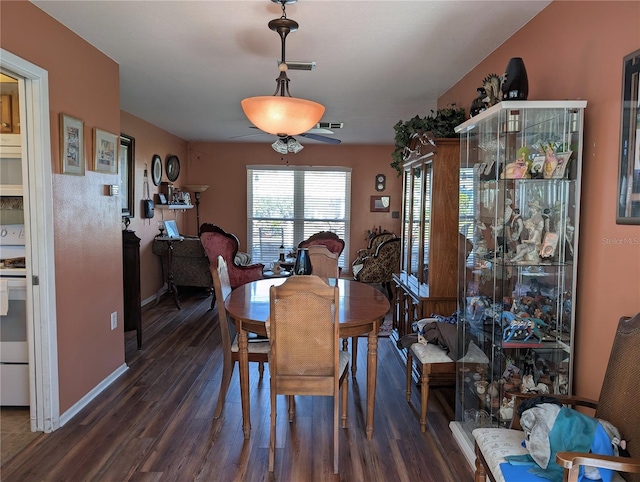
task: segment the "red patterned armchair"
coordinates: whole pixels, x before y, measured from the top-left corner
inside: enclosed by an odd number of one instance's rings
[[[263,271],[264,265],[259,263],[243,266],[236,264],[236,257],[238,250],[239,242],[235,235],[226,232],[218,226],[208,223],[203,223],[200,229],[200,237],[202,245],[207,255],[212,266],[217,266],[217,258],[219,255],[223,257],[227,264],[230,282],[232,289],[252,281],[263,278]]]
[[[298,248],[307,248],[314,245],[321,245],[326,246],[328,250],[339,255],[340,256],[345,246],[345,242],[338,235],[333,232],[327,231],[321,231],[311,236],[298,244]]]

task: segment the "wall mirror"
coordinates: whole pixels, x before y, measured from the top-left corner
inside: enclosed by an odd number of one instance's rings
[[[135,138],[121,133],[120,140],[120,157],[119,161],[120,183],[120,195],[122,216],[130,217],[134,217],[134,199],[135,149]]]

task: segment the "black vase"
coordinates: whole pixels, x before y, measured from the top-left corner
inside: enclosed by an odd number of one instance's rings
[[[526,100],[528,96],[528,79],[526,69],[522,58],[516,57],[510,59],[505,71],[504,78],[502,85],[502,100]]]
[[[310,275],[312,272],[312,267],[310,258],[308,248],[298,248],[297,253],[293,274],[298,275]]]

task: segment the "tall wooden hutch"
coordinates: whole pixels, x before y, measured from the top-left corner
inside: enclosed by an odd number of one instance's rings
[[[434,313],[449,316],[457,310],[457,278],[459,169],[460,139],[431,139],[428,132],[414,135],[404,157],[403,170],[402,249],[400,273],[393,275],[394,293],[393,322],[399,336],[412,332],[411,323]]]

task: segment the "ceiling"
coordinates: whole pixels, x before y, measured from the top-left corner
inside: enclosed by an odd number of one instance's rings
[[[393,126],[398,120],[430,114],[440,96],[545,7],[551,1],[505,0],[494,1],[302,0],[286,7],[287,17],[300,23],[299,30],[288,35],[286,45],[287,61],[316,61],[316,71],[289,71],[291,95],[320,102],[327,107],[322,122],[344,122],[344,127],[333,134],[345,144],[393,144]],[[256,133],[243,113],[239,103],[245,97],[274,94],[280,50],[280,37],[266,26],[269,21],[281,15],[281,6],[269,0],[158,1],[99,1],[32,1],[39,7],[119,64],[121,109],[188,141],[237,142],[272,142],[276,136]],[[305,138],[303,144],[318,142]]]

